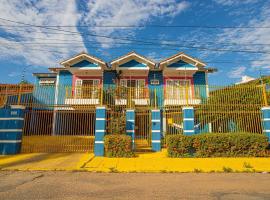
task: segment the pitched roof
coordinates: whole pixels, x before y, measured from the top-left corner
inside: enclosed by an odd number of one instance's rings
[[[68,59],[61,62],[59,63],[62,65],[64,65],[72,62],[78,59],[85,58],[87,58],[91,60],[94,60],[100,64],[104,65],[105,67],[106,65],[106,63],[102,60],[94,56],[90,55],[89,54],[85,52],[82,52]]]
[[[152,60],[144,56],[140,55],[134,51],[132,51],[128,53],[115,59],[110,62],[111,65],[122,60],[131,56],[134,56],[146,61],[147,62],[153,65],[154,67],[155,63],[153,60]]]
[[[52,73],[48,72],[50,73],[33,73],[33,76],[42,77],[56,77],[57,75],[57,73]]]
[[[185,59],[195,62],[191,64],[194,64],[196,67],[198,63],[201,67],[205,67],[206,65],[207,64],[202,61],[196,58],[192,57],[188,55],[183,52],[179,52],[179,53],[173,55],[160,61],[160,64],[161,66],[168,62],[175,60],[180,57],[182,57],[187,58]]]

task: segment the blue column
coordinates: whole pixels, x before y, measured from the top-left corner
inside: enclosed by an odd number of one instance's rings
[[[16,105],[12,105],[11,108],[1,109],[0,112],[0,154],[16,154],[20,153],[21,149],[22,133],[24,118],[24,112],[25,108],[24,106]]]
[[[193,135],[195,133],[194,128],[194,111],[193,107],[184,107],[182,108],[183,112],[183,134],[186,135]]]
[[[161,111],[158,109],[154,109],[156,110],[152,110],[152,117],[151,121],[152,125],[152,150],[155,151],[161,151],[161,136],[162,132],[161,115]]]
[[[135,148],[135,111],[132,109],[128,109],[130,110],[126,110],[126,134],[130,136],[131,136],[132,140],[132,146],[134,150]]]
[[[262,107],[262,117],[263,131],[266,135],[268,138],[268,142],[270,142],[270,107]]]
[[[95,139],[94,152],[95,156],[104,156],[104,138],[106,131],[106,108],[104,107],[96,107],[96,114],[95,131]]]

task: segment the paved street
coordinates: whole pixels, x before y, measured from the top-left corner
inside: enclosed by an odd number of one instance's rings
[[[269,188],[270,180],[270,174],[257,174],[251,173],[245,174],[229,173],[225,174],[219,173],[212,173],[208,174],[200,173],[154,173],[150,174],[144,173],[100,173],[78,172],[63,172],[59,171],[39,172],[0,171],[0,199],[94,199],[186,199],[270,199],[270,192]]]

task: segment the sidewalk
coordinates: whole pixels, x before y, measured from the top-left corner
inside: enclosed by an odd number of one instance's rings
[[[270,172],[270,158],[170,158],[166,157],[166,149],[161,152],[155,153],[140,153],[134,158],[114,158],[96,157],[91,153],[72,153],[36,154],[21,154],[13,156],[0,156],[0,170],[66,170],[98,172],[169,172],[167,173],[174,172]]]
[[[21,154],[10,156],[0,156],[0,169],[3,170],[58,170],[82,170],[82,168],[81,168],[85,163],[94,158],[94,154],[90,153],[31,153],[27,154]]]

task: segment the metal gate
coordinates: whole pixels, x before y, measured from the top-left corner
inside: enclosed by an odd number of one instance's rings
[[[22,142],[22,153],[43,152],[92,152],[94,147],[95,127],[95,110],[28,110],[25,114]]]
[[[151,141],[152,137],[151,132],[151,110],[136,110],[135,113],[135,146],[136,150],[146,150],[150,149],[151,145]]]
[[[181,108],[166,109],[165,108],[163,113],[165,118],[164,120],[163,127],[163,131],[165,135],[164,141],[163,142],[163,146],[166,146],[166,136],[171,135],[183,134],[183,121],[182,108],[180,107]]]

